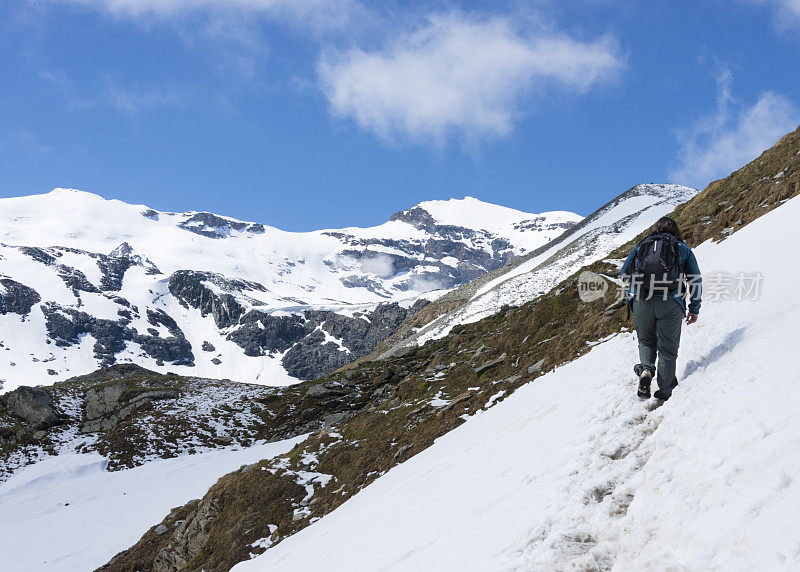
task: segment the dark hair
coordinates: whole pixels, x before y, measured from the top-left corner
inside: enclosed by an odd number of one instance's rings
[[[664,233],[669,233],[676,237],[677,239],[682,241],[682,239],[677,223],[673,218],[667,216],[663,216],[651,227],[649,235]]]

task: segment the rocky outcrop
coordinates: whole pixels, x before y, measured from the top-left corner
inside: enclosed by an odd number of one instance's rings
[[[400,221],[405,222],[419,229],[427,231],[433,231],[436,227],[436,223],[433,217],[424,209],[418,206],[411,209],[400,211],[392,215],[389,220],[392,221]]]
[[[24,316],[30,313],[32,307],[41,301],[39,294],[32,288],[8,278],[2,278],[0,281],[0,314],[15,313]]]
[[[242,316],[236,329],[226,337],[241,347],[247,356],[261,356],[267,353],[283,352],[302,339],[308,333],[306,323],[300,315],[276,316],[253,310]]]
[[[154,326],[162,325],[167,328],[170,334],[174,336],[182,336],[182,333],[176,321],[163,310],[159,309],[155,310],[147,309],[146,314],[148,322]]]
[[[120,314],[120,319],[116,321],[94,317],[87,313],[48,302],[41,307],[45,317],[48,336],[57,346],[66,347],[79,343],[82,335],[89,334],[95,339],[94,355],[104,365],[113,365],[116,361],[116,354],[126,349],[126,342],[137,343],[147,355],[162,362],[168,362],[178,365],[193,365],[194,359],[191,346],[174,320],[163,312],[147,312],[151,324],[164,323],[172,335],[166,338],[150,333],[145,335],[130,327],[130,311],[126,315]]]
[[[21,246],[17,247],[21,252],[35,261],[45,265],[56,267],[56,272],[66,285],[72,289],[76,296],[81,292],[95,293],[104,292],[118,292],[121,288],[125,273],[133,265],[143,266],[148,274],[160,274],[158,268],[146,257],[136,254],[127,242],[123,242],[108,255],[71,248],[59,246],[47,248]],[[58,262],[65,252],[85,256],[94,260],[101,272],[100,286],[93,285],[87,278],[85,273],[73,267]]]
[[[47,249],[36,247],[19,246],[18,250],[36,262],[56,268],[56,273],[73,292],[76,297],[80,298],[80,292],[96,293],[100,291],[97,287],[90,282],[82,271],[67,265],[58,263],[58,259],[63,256],[62,249],[56,248],[49,248]]]
[[[54,255],[48,252],[44,249],[38,247],[20,246],[19,249],[25,255],[42,264],[49,265],[55,263],[56,259]]]
[[[120,258],[129,260],[129,266],[135,265],[144,268],[147,274],[154,275],[161,274],[161,272],[153,262],[144,255],[136,253],[129,243],[123,242],[111,251],[106,258],[100,255],[100,259],[107,258],[115,259]],[[121,267],[122,263],[118,263]]]
[[[307,380],[319,377],[319,372],[331,372],[352,361],[353,359],[349,352],[342,349],[333,342],[325,342],[325,335],[319,331],[315,331],[304,338],[289,350],[282,359],[282,363],[287,372],[295,378]]]
[[[506,359],[507,355],[504,351],[504,353],[496,358],[489,360],[474,368],[475,373],[479,375],[490,369],[491,369],[500,364]]]
[[[547,217],[542,216],[538,216],[513,225],[516,230],[534,231],[562,229],[566,230],[574,226],[577,223],[567,222],[553,222],[548,220]]]
[[[257,223],[247,223],[223,217],[207,212],[197,212],[188,217],[177,226],[194,233],[211,238],[223,238],[229,235],[232,230],[243,232],[261,233],[265,232],[264,225]]]
[[[98,293],[100,290],[89,281],[84,273],[74,268],[64,265],[59,264],[57,267],[57,273],[67,286],[71,288],[78,297],[80,292]]]
[[[122,283],[125,273],[132,264],[131,259],[126,256],[102,256],[98,258],[97,263],[101,270],[102,276],[100,286],[103,291],[118,291],[122,288]]]
[[[115,383],[88,388],[84,396],[83,420],[80,426],[81,431],[86,432],[109,431],[113,429],[123,420],[127,419],[135,410],[152,407],[152,401],[177,398],[179,394],[176,389],[165,387],[147,387],[147,385],[133,383],[124,380]]]
[[[363,288],[384,298],[389,298],[390,294],[381,281],[362,275],[350,275],[339,278],[342,285],[348,288]]]
[[[396,303],[380,305],[369,313],[347,316],[328,311],[308,311],[304,312],[306,334],[304,338],[289,349],[282,359],[283,366],[290,375],[305,380],[321,377],[373,351],[378,344],[389,336],[409,316],[423,308],[429,302],[420,299],[411,309],[406,309]],[[339,344],[327,340],[329,336],[338,340]]]
[[[241,293],[247,290],[267,291],[263,285],[254,282],[236,279],[230,279],[216,273],[182,270],[172,274],[169,280],[169,290],[184,306],[199,309],[203,316],[211,314],[218,328],[225,328],[235,324],[244,313],[244,309],[232,293]],[[225,293],[218,294],[208,286],[206,282],[216,285]]]
[[[119,364],[43,388],[20,388],[0,397],[0,482],[16,469],[47,454],[58,454],[59,445],[74,439],[77,432],[91,434],[92,439],[85,442],[86,451],[96,450],[109,459],[108,470],[134,467],[156,458],[167,458],[208,448],[251,445],[257,441],[283,439],[309,433],[345,421],[380,395],[385,398],[394,394],[385,388],[392,380],[391,375],[373,379],[311,382],[305,385],[277,388],[236,382],[159,374],[132,364]]]
[[[289,375],[305,380],[322,376],[372,351],[376,345],[392,333],[405,318],[425,306],[429,302],[421,300],[408,310],[396,303],[379,305],[369,313],[349,316],[330,311],[307,310],[301,314],[273,315],[254,309],[244,312],[244,308],[233,295],[217,293],[207,285],[207,281],[240,292],[246,289],[255,289],[257,285],[243,281],[226,279],[209,273],[179,270],[170,277],[170,291],[186,306],[199,309],[202,315],[211,314],[220,329],[229,329],[226,337],[243,349],[245,355],[255,357],[286,352],[281,362]],[[204,351],[215,351],[210,343],[202,346]],[[151,355],[156,355],[149,345],[143,344]],[[155,316],[148,313],[148,317],[154,324]],[[331,336],[340,343],[331,341]]]
[[[59,420],[57,413],[53,406],[53,397],[46,388],[22,386],[12,391],[0,396],[0,401],[8,413],[20,419],[26,423],[34,430],[42,430],[47,429],[57,424]]]
[[[177,527],[173,527],[172,540],[155,557],[153,564],[153,572],[165,572],[190,569],[189,563],[198,556],[209,540],[210,534],[210,524],[219,516],[219,509],[216,503],[212,501],[200,505],[199,501],[194,501],[185,518]]]

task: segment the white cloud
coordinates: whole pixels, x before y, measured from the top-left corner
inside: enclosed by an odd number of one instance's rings
[[[414,140],[442,144],[450,135],[459,134],[468,138],[499,137],[509,133],[523,111],[526,96],[556,87],[581,94],[621,69],[622,60],[615,42],[609,36],[592,42],[584,42],[563,34],[541,33],[525,35],[515,31],[510,18],[500,17],[480,20],[457,13],[430,18],[422,28],[402,35],[383,50],[371,52],[357,49],[324,57],[318,67],[319,80],[335,115],[353,119],[359,126],[384,138],[391,139],[398,135]]]
[[[361,268],[363,272],[377,275],[378,277],[385,278],[392,276],[394,273],[394,261],[391,256],[381,253],[370,252],[363,253],[365,254],[360,260]]]
[[[681,145],[678,155],[678,165],[669,172],[669,180],[702,189],[711,181],[724,177],[757,157],[785,134],[796,129],[800,120],[800,110],[785,96],[769,91],[762,93],[752,106],[741,105],[732,97],[730,89],[731,73],[725,68],[718,77],[718,93],[716,109],[712,114],[697,121],[690,129],[678,132],[678,139]]]
[[[317,27],[338,27],[344,25],[357,5],[355,0],[47,0],[51,3],[73,4],[101,11],[116,17],[148,21],[153,19],[168,20],[202,12],[215,14],[219,17],[224,14],[236,13],[244,15],[260,15],[276,19],[286,19]]]

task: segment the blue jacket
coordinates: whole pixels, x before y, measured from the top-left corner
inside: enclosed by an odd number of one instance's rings
[[[678,245],[680,256],[680,264],[688,283],[687,293],[689,300],[688,309],[690,313],[698,314],[701,306],[702,280],[698,263],[690,247],[679,240]],[[638,246],[631,251],[621,269],[621,276],[630,278],[633,270],[633,265]],[[669,296],[676,300],[686,312],[685,294],[679,289],[669,291]],[[627,290],[628,305],[637,294],[634,284],[630,284]]]

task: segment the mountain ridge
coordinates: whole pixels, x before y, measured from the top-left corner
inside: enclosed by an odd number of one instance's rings
[[[206,212],[168,213],[72,189],[56,189],[47,194],[0,200],[0,272],[6,285],[0,297],[0,342],[6,343],[0,356],[5,392],[22,383],[49,383],[116,363],[136,363],[154,370],[280,385],[318,377],[370,351],[439,290],[450,288],[498,267],[560,234],[581,218],[566,212],[530,214],[468,198],[425,203],[435,212],[446,206],[450,215],[435,217],[418,205],[396,214],[382,225],[295,233]],[[474,210],[498,213],[489,231],[470,219]]]

